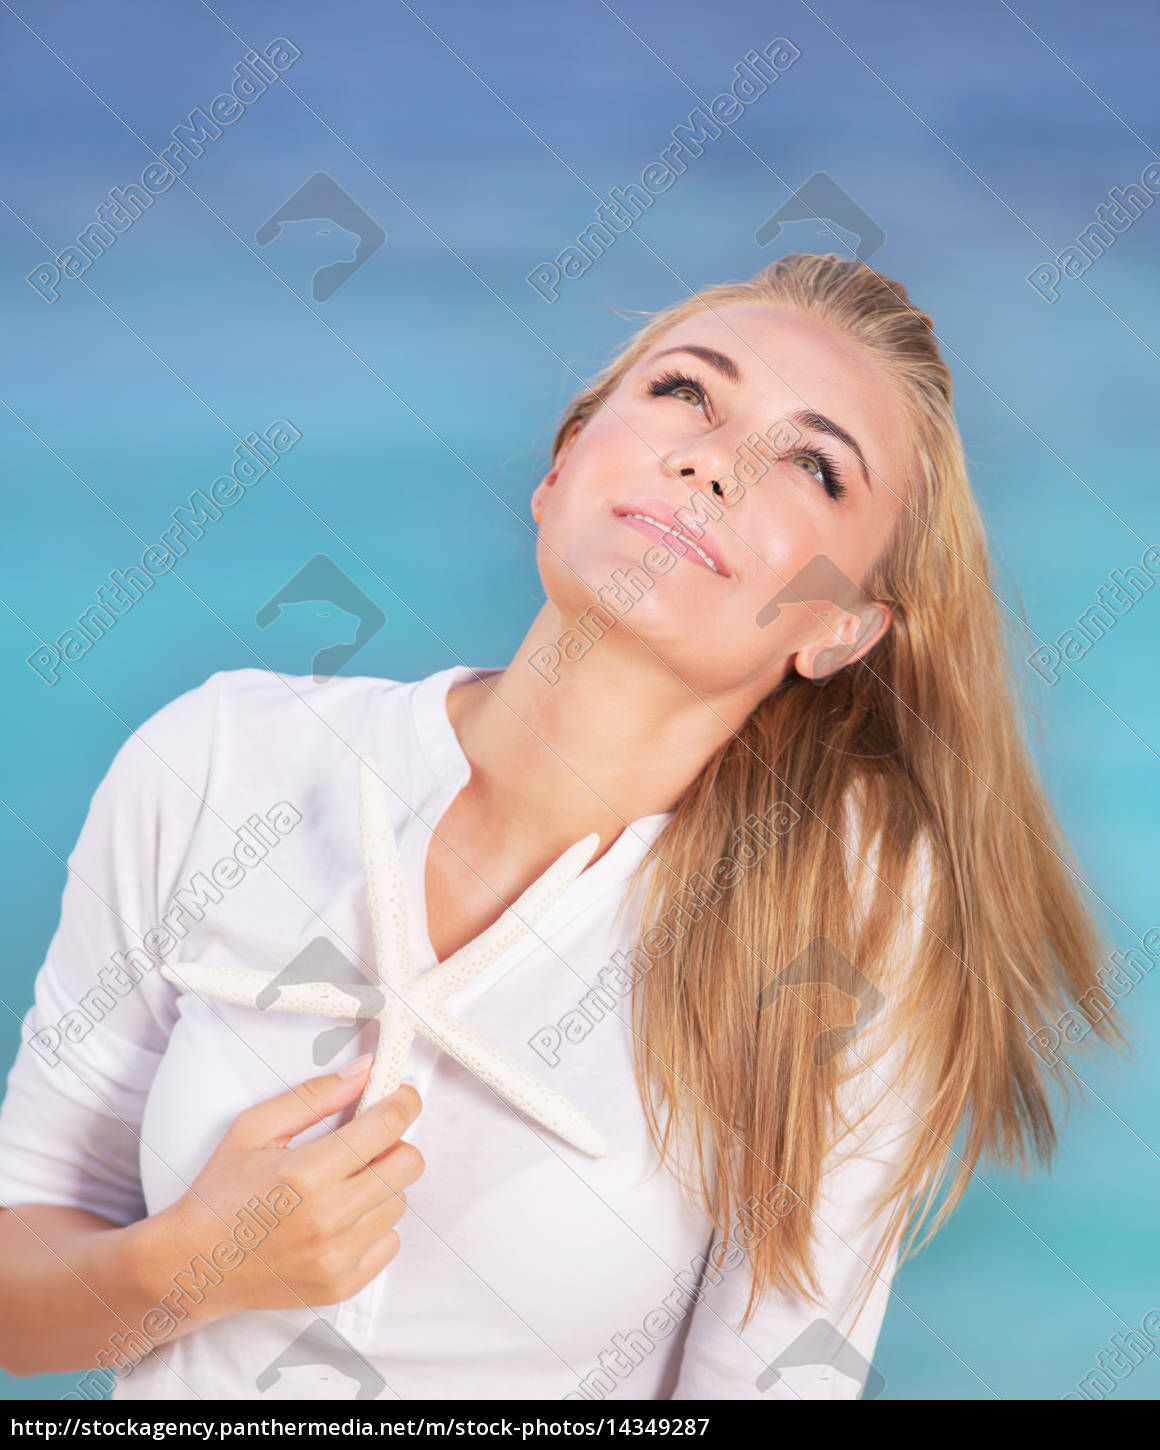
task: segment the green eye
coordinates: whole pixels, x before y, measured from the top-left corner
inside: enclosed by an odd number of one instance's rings
[[[820,448],[808,453],[804,452],[794,455],[788,453],[782,456],[794,466],[800,468],[822,485],[828,497],[835,502],[840,502],[846,495],[847,489],[838,472],[837,466],[829,455]]]
[[[820,481],[824,481],[824,471],[821,464],[814,455],[806,454],[800,454],[793,457],[792,461],[795,466],[805,466],[805,471],[809,472]]]
[[[704,387],[695,379],[679,372],[668,372],[649,383],[647,392],[654,397],[674,398],[690,406],[699,407],[706,403],[707,397]]]

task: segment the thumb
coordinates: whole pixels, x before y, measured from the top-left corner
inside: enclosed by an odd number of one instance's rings
[[[374,1054],[367,1054],[340,1071],[315,1077],[242,1111],[233,1124],[235,1140],[245,1148],[284,1147],[295,1136],[346,1106],[362,1092]]]

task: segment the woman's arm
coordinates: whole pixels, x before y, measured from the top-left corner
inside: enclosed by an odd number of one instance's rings
[[[0,1211],[0,1296],[7,1311],[0,1318],[0,1367],[15,1376],[75,1370],[99,1365],[98,1354],[113,1338],[140,1325],[148,1312],[158,1304],[160,1284],[155,1243],[151,1248],[152,1219],[122,1228],[95,1214],[74,1208],[34,1204]]]
[[[88,993],[100,990],[117,954],[140,946],[140,934],[155,922],[158,822],[163,804],[166,762],[185,770],[191,752],[190,727],[206,729],[205,712],[189,707],[210,692],[204,687],[159,712],[122,746],[91,801],[78,841],[70,856],[58,926],[36,980],[35,1001],[23,1024],[22,1041],[0,1114],[0,1298],[0,1365],[16,1375],[88,1367],[113,1334],[138,1324],[154,1303],[148,1259],[138,1165],[140,1110],[165,1044],[157,1009],[165,984],[146,979],[98,1023],[83,1012]]]
[[[0,1298],[0,1364],[16,1375],[89,1367],[114,1334],[136,1326],[156,1303],[139,1171],[141,1111],[166,1042],[168,985],[151,971],[127,991],[115,964],[144,958],[140,937],[157,922],[162,857],[187,837],[198,803],[185,781],[200,782],[196,761],[211,745],[215,689],[211,682],[168,704],[124,742],[92,798],[65,877],[60,919],[35,983],[35,1002],[27,1014],[0,1114]]]
[[[352,1103],[365,1086],[368,1059],[356,1070],[317,1077],[240,1113],[186,1194],[169,1208],[122,1228],[90,1211],[37,1203],[0,1212],[0,1366],[17,1376],[123,1364],[118,1342],[134,1345],[132,1359],[211,1320],[245,1310],[332,1304],[355,1295],[392,1260],[400,1243],[394,1227],[406,1206],[405,1188],[416,1180],[425,1165],[416,1147],[400,1139],[421,1108],[418,1094],[409,1084],[329,1135],[294,1148],[289,1139]],[[244,1248],[232,1234],[239,1208],[260,1200],[274,1224],[259,1247]]]

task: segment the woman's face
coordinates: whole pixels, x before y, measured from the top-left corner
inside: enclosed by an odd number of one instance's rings
[[[860,587],[894,527],[905,494],[908,442],[902,409],[893,387],[851,340],[796,310],[766,303],[741,303],[698,315],[671,328],[627,374],[607,400],[566,443],[531,501],[539,526],[539,565],[547,594],[567,629],[600,602],[621,622],[591,649],[641,648],[704,695],[741,691],[760,699],[792,668],[818,679],[868,650],[890,627],[890,611],[866,598]],[[711,557],[712,565],[667,532],[675,522]]]

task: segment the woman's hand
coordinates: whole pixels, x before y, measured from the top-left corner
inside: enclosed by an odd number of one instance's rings
[[[216,1267],[221,1280],[205,1290],[203,1302],[193,1305],[187,1293],[179,1302],[198,1323],[243,1310],[332,1304],[355,1295],[391,1261],[400,1246],[395,1226],[406,1207],[405,1187],[415,1182],[426,1166],[417,1148],[400,1140],[422,1109],[418,1092],[408,1084],[335,1131],[306,1144],[291,1147],[291,1138],[346,1106],[363,1091],[370,1057],[340,1073],[321,1075],[238,1114],[189,1190],[177,1203],[140,1224],[144,1276],[152,1284],[179,1290],[174,1274],[190,1282],[189,1266],[196,1256]],[[268,1234],[241,1255],[233,1252],[238,1215],[254,1199],[267,1203],[275,1205],[261,1214]],[[274,1193],[281,1184],[291,1192]]]

